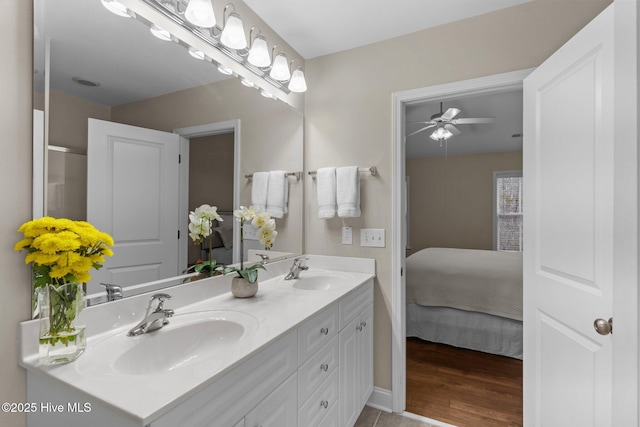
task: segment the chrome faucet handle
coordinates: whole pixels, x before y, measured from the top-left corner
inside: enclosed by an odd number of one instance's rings
[[[105,289],[107,296],[107,301],[111,301],[118,300],[123,298],[122,289],[122,287],[118,285],[106,283],[100,283],[100,285],[105,287]]]
[[[156,307],[155,311],[157,312],[162,310],[163,308],[164,301],[167,299],[172,299],[171,295],[164,293],[157,293],[159,294],[155,294],[150,298],[145,317],[148,316],[151,311],[154,301],[158,300],[158,304]]]
[[[262,264],[266,264],[270,259],[269,255],[260,253],[258,253],[255,255],[261,258],[261,262]]]

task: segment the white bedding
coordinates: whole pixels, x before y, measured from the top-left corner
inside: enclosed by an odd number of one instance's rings
[[[438,248],[427,248],[413,254],[406,259],[406,303],[435,307],[448,307],[475,312],[485,313],[520,321],[522,320],[522,253],[466,249]]]

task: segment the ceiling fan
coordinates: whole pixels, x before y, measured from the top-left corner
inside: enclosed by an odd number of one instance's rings
[[[416,123],[426,124],[426,126],[407,135],[409,137],[424,131],[435,127],[434,131],[431,133],[430,137],[435,140],[438,141],[446,140],[453,136],[461,134],[461,131],[454,125],[494,123],[495,118],[454,118],[462,111],[456,108],[449,108],[443,113],[443,104],[441,101],[440,106],[440,113],[433,114],[429,121],[411,122]]]

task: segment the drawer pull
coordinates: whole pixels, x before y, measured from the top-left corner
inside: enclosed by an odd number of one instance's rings
[[[327,409],[328,405],[328,401],[326,400],[323,400],[323,402],[322,400],[320,404],[323,408]]]
[[[328,335],[329,331],[329,329],[327,328],[321,328],[321,331],[320,329],[321,334],[326,335]]]
[[[363,327],[361,323],[360,325],[357,325],[356,328],[358,331],[362,331]]]
[[[322,364],[320,368],[325,372],[327,372],[329,367],[328,364]]]
[[[362,321],[361,324],[362,327],[366,327],[366,321]]]

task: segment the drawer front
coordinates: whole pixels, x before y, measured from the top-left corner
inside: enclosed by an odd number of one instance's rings
[[[355,318],[361,312],[371,304],[373,303],[373,280],[370,280],[353,293],[343,298],[339,303],[340,331]]]
[[[339,358],[339,342],[336,336],[330,342],[317,353],[309,358],[298,370],[298,393],[299,405],[304,404],[309,397],[331,374],[338,366]]]
[[[331,340],[338,332],[338,306],[337,302],[304,322],[298,329],[299,361],[299,365],[305,362]]]
[[[173,427],[177,426],[186,427],[226,427],[234,425],[243,418],[249,408],[253,407],[260,402],[297,369],[297,334],[292,331],[221,377],[212,384],[201,391],[152,423],[150,427]]]
[[[345,427],[339,425],[339,404],[335,404],[329,408],[329,411],[325,417],[321,421],[318,427]]]
[[[298,426],[311,427],[316,427],[323,421],[325,416],[338,405],[339,385],[339,379],[338,370],[334,370],[327,380],[318,388],[300,408],[298,414]]]

